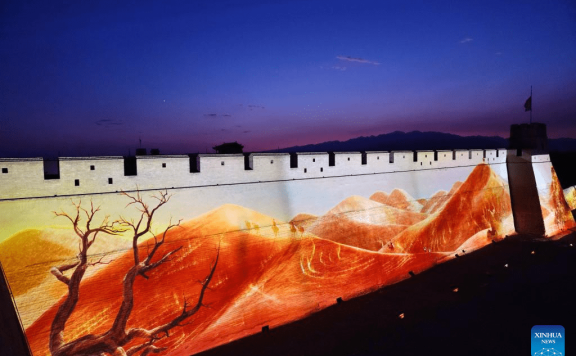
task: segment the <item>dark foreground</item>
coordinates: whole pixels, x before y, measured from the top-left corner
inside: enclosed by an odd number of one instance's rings
[[[530,355],[531,329],[533,325],[564,325],[566,332],[566,355],[576,354],[576,232],[557,241],[545,241],[524,236],[516,236],[440,265],[400,283],[370,294],[337,304],[300,321],[233,342],[200,354],[204,356],[237,355],[494,355]],[[403,312],[404,319],[398,317]]]

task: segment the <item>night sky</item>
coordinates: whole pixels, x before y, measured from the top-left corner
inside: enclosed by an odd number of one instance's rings
[[[570,1],[469,2],[407,1],[188,1],[161,3],[142,1],[120,5],[116,1],[84,2],[22,1],[2,1],[0,21],[0,157],[104,155],[126,155],[139,146],[160,149],[162,153],[211,152],[211,146],[230,140],[244,144],[247,152],[397,131],[439,131],[465,135],[497,135],[508,137],[509,124],[529,121],[523,106],[533,84],[533,119],[548,124],[549,137],[576,137],[576,3]]]

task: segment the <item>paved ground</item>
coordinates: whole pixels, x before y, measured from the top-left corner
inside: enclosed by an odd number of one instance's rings
[[[242,355],[513,355],[530,355],[531,328],[535,325],[563,325],[566,330],[566,355],[576,354],[576,232],[557,241],[544,241],[526,236],[516,236],[433,268],[408,280],[373,293],[332,306],[303,320],[246,338],[205,352],[201,356]],[[403,312],[404,320],[398,317]]]

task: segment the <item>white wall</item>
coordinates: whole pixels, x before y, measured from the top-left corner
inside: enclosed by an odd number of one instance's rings
[[[178,188],[269,181],[311,179],[330,177],[437,169],[476,165],[483,162],[493,165],[506,163],[506,149],[498,150],[470,150],[438,151],[436,161],[434,151],[417,151],[414,162],[414,151],[376,152],[366,152],[366,164],[362,164],[362,152],[338,152],[334,154],[335,166],[329,166],[329,154],[325,152],[311,153],[298,153],[298,168],[290,168],[290,155],[278,153],[256,153],[249,156],[251,169],[245,169],[245,157],[241,154],[199,154],[200,172],[191,173],[191,159],[188,155],[156,156],[137,156],[137,176],[124,176],[124,158],[119,156],[109,157],[59,158],[60,179],[44,180],[42,159],[0,159],[0,168],[8,168],[8,173],[0,174],[0,200],[19,198],[104,193],[138,189],[147,190]],[[529,159],[546,159],[539,156],[531,156],[527,153]],[[394,162],[390,163],[390,156],[394,157]],[[79,180],[79,186],[75,185],[75,180]]]

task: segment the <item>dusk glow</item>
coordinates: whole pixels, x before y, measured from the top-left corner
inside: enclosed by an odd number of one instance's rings
[[[158,3],[147,1],[123,6],[113,2],[63,4],[51,1],[9,1],[3,4],[0,21],[0,157],[103,155],[126,155],[139,146],[160,149],[162,153],[210,152],[213,145],[235,140],[245,145],[245,151],[258,151],[397,131],[439,131],[465,135],[497,135],[508,137],[509,124],[528,122],[529,116],[522,107],[533,85],[533,119],[547,124],[549,137],[576,137],[576,5],[570,1],[490,2],[332,1],[205,1]]]

